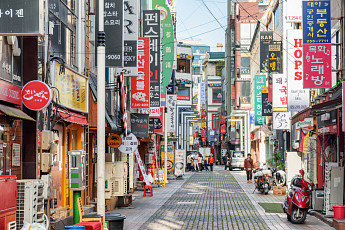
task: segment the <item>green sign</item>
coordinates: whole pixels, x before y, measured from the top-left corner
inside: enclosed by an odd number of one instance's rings
[[[168,152],[172,152],[173,150],[173,145],[169,144],[167,146],[167,150]],[[161,151],[164,152],[165,148],[164,149],[164,145],[161,145]]]
[[[161,36],[162,50],[163,55],[162,56],[162,68],[161,91],[161,98],[164,98],[166,94],[166,88],[170,81],[172,73],[173,62],[174,58],[174,33],[172,19],[169,7],[166,4],[166,0],[152,0],[152,6],[154,10],[160,10],[161,14],[161,31],[163,31],[163,35]]]
[[[262,105],[261,92],[261,88],[262,86],[266,86],[266,75],[255,75],[255,86],[254,84],[255,89],[254,90],[255,94],[254,98],[255,102],[255,125],[261,125],[265,124],[266,120],[266,117],[262,116]]]

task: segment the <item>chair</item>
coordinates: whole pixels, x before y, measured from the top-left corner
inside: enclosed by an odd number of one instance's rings
[[[103,230],[104,228],[104,217],[102,215],[98,215],[98,214],[94,212],[95,213],[86,214],[85,216],[83,208],[82,201],[81,197],[80,197],[78,198],[77,198],[79,214],[80,222],[100,222]]]
[[[150,195],[152,197],[153,196],[153,192],[152,187],[151,185],[145,185],[144,188],[144,195],[142,196],[147,197],[145,196]],[[148,192],[146,191],[149,190]]]

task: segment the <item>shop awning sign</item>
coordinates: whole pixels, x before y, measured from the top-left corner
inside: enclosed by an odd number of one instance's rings
[[[39,111],[47,107],[51,103],[52,97],[52,93],[50,87],[45,83],[41,81],[35,80],[27,83],[22,89],[22,101],[25,106],[30,110]]]

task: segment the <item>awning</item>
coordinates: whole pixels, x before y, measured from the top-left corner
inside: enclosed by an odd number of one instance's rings
[[[14,119],[19,119],[26,120],[35,121],[35,120],[26,114],[21,110],[16,108],[3,105],[0,104],[0,111],[4,113],[5,115],[13,118]]]
[[[63,120],[69,122],[82,125],[88,125],[88,122],[86,117],[80,114],[74,113],[69,111],[69,112],[59,109],[59,114]]]

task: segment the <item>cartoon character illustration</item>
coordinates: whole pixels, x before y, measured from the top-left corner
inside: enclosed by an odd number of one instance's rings
[[[147,102],[149,101],[147,100],[146,99],[146,95],[147,97],[146,93],[138,92],[134,94],[133,93],[132,98],[138,101]]]
[[[160,10],[161,16],[161,20],[165,22],[167,18],[168,14],[167,9],[162,6],[160,6],[157,4],[156,3],[155,10]]]

